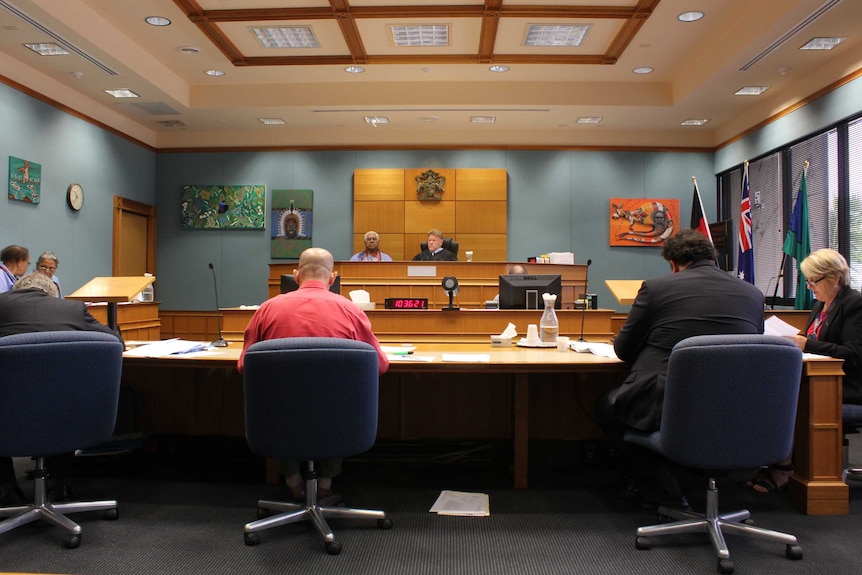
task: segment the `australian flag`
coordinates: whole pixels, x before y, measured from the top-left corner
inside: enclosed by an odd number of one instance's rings
[[[748,161],[744,166],[738,240],[738,277],[750,283],[755,284],[754,263],[754,253],[752,235],[752,224],[749,182]]]

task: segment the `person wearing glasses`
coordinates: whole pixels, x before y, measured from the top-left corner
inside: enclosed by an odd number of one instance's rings
[[[806,285],[811,290],[816,301],[801,334],[788,336],[804,352],[844,359],[843,404],[862,404],[862,294],[850,287],[850,270],[845,258],[838,252],[832,249],[825,248],[814,251],[801,262],[800,268],[806,279]],[[761,470],[744,485],[759,493],[779,493],[785,490],[794,470],[790,457]]]
[[[57,288],[58,293],[58,297],[62,299],[63,297],[59,281],[55,274],[59,264],[59,260],[55,253],[50,251],[46,251],[41,254],[37,260],[36,268],[38,272],[42,273],[50,277]]]
[[[26,273],[29,267],[30,263],[29,251],[24,247],[16,245],[11,245],[4,248],[0,253],[0,293],[10,291],[18,278]]]
[[[386,261],[391,263],[392,259],[388,254],[383,253],[379,248],[379,234],[374,231],[367,231],[364,236],[365,250],[359,252],[350,257],[350,261],[375,262]]]

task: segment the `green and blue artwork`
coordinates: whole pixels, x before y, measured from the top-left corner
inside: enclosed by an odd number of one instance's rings
[[[181,224],[183,229],[262,229],[265,225],[264,209],[265,205],[265,185],[220,186],[216,185],[200,186],[189,185],[183,187]]]
[[[10,156],[9,159],[9,173],[8,198],[15,200],[36,204],[40,204],[41,170],[41,165],[30,161]]]

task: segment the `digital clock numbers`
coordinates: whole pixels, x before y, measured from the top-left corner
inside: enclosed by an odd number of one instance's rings
[[[385,309],[423,310],[428,309],[428,298],[385,298]]]

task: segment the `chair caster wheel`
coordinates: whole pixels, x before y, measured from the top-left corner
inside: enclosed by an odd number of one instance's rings
[[[335,541],[325,543],[325,547],[328,554],[333,555],[339,555],[342,549],[341,544]]]
[[[392,528],[393,524],[393,523],[390,519],[386,518],[382,519],[378,519],[377,521],[377,525],[378,529],[387,530]]]
[[[74,549],[79,547],[81,543],[81,535],[67,535],[63,541],[64,546],[69,549]]]
[[[114,521],[118,519],[119,513],[118,509],[116,508],[112,509],[106,510],[105,515],[105,519],[107,520]]]
[[[734,573],[734,566],[733,562],[729,559],[720,559],[718,562],[718,572],[724,575],[728,575]]]
[[[649,539],[646,537],[637,537],[635,544],[636,549],[641,550],[649,550],[651,547]]]
[[[786,545],[786,556],[791,559],[796,560],[800,560],[803,556],[803,552],[801,546],[797,545]]]
[[[259,542],[259,536],[255,533],[244,533],[244,542],[246,546],[256,546]]]

